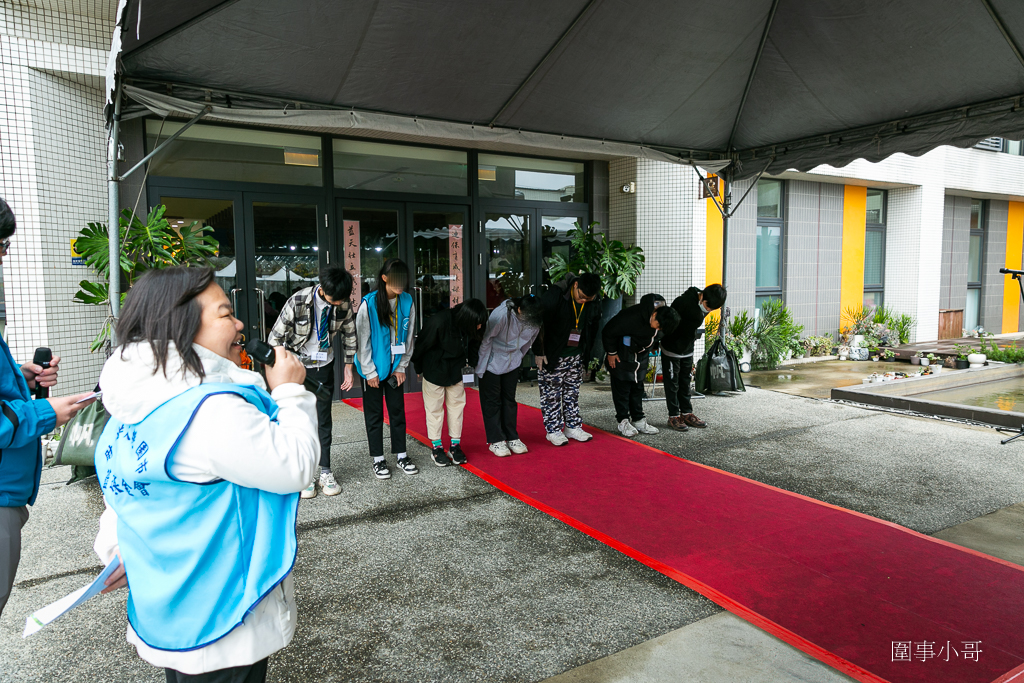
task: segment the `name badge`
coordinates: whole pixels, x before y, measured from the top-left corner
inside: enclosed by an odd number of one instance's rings
[[[328,362],[328,353],[325,351],[317,351],[312,354],[312,360],[318,362]]]
[[[567,345],[573,347],[578,346],[581,336],[579,329],[575,329],[570,332]]]
[[[474,383],[475,379],[475,372],[473,368],[467,366],[463,368],[462,374],[463,384],[470,384]]]
[[[405,343],[399,344],[391,344],[391,352],[393,356],[396,356],[404,354],[406,350],[405,347]]]
[[[631,346],[631,337],[629,336],[624,336],[623,339],[623,345],[627,347]]]

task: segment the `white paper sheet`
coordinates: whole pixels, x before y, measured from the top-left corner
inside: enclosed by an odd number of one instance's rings
[[[120,566],[120,560],[116,555],[94,581],[59,600],[35,612],[27,618],[23,638],[27,637],[37,632],[59,617],[87,601],[102,591],[105,587],[104,582]]]

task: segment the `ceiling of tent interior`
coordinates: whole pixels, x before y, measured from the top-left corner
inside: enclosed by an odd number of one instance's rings
[[[163,93],[169,83],[208,89],[221,105],[224,93],[236,93],[230,107],[268,106],[266,99],[467,124],[649,146],[685,158],[733,158],[735,178],[762,171],[807,170],[824,162],[839,166],[855,158],[881,159],[899,151],[918,155],[940,144],[968,145],[992,135],[1024,139],[1024,54],[1024,3],[1017,0],[930,0],[923,2],[876,0],[645,0],[307,0],[161,0],[128,0],[123,19],[121,71],[129,83]],[[174,96],[198,99],[202,91],[175,85]]]

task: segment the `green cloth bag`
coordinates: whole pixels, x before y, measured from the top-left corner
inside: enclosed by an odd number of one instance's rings
[[[55,457],[54,465],[72,465],[72,477],[69,484],[96,474],[94,460],[96,444],[109,418],[109,414],[105,410],[101,400],[97,400],[84,408],[69,422],[59,443]]]

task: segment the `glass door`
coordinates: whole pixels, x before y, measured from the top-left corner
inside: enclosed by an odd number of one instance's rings
[[[408,205],[409,222],[412,226],[411,253],[410,264],[414,271],[413,293],[416,301],[420,329],[425,320],[435,313],[454,307],[465,299],[468,281],[465,270],[464,246],[467,211],[465,207],[424,205]]]
[[[531,256],[531,236],[535,215],[534,211],[505,211],[486,212],[483,217],[483,238],[486,306],[492,310],[507,298],[522,296],[535,284],[535,270]]]

